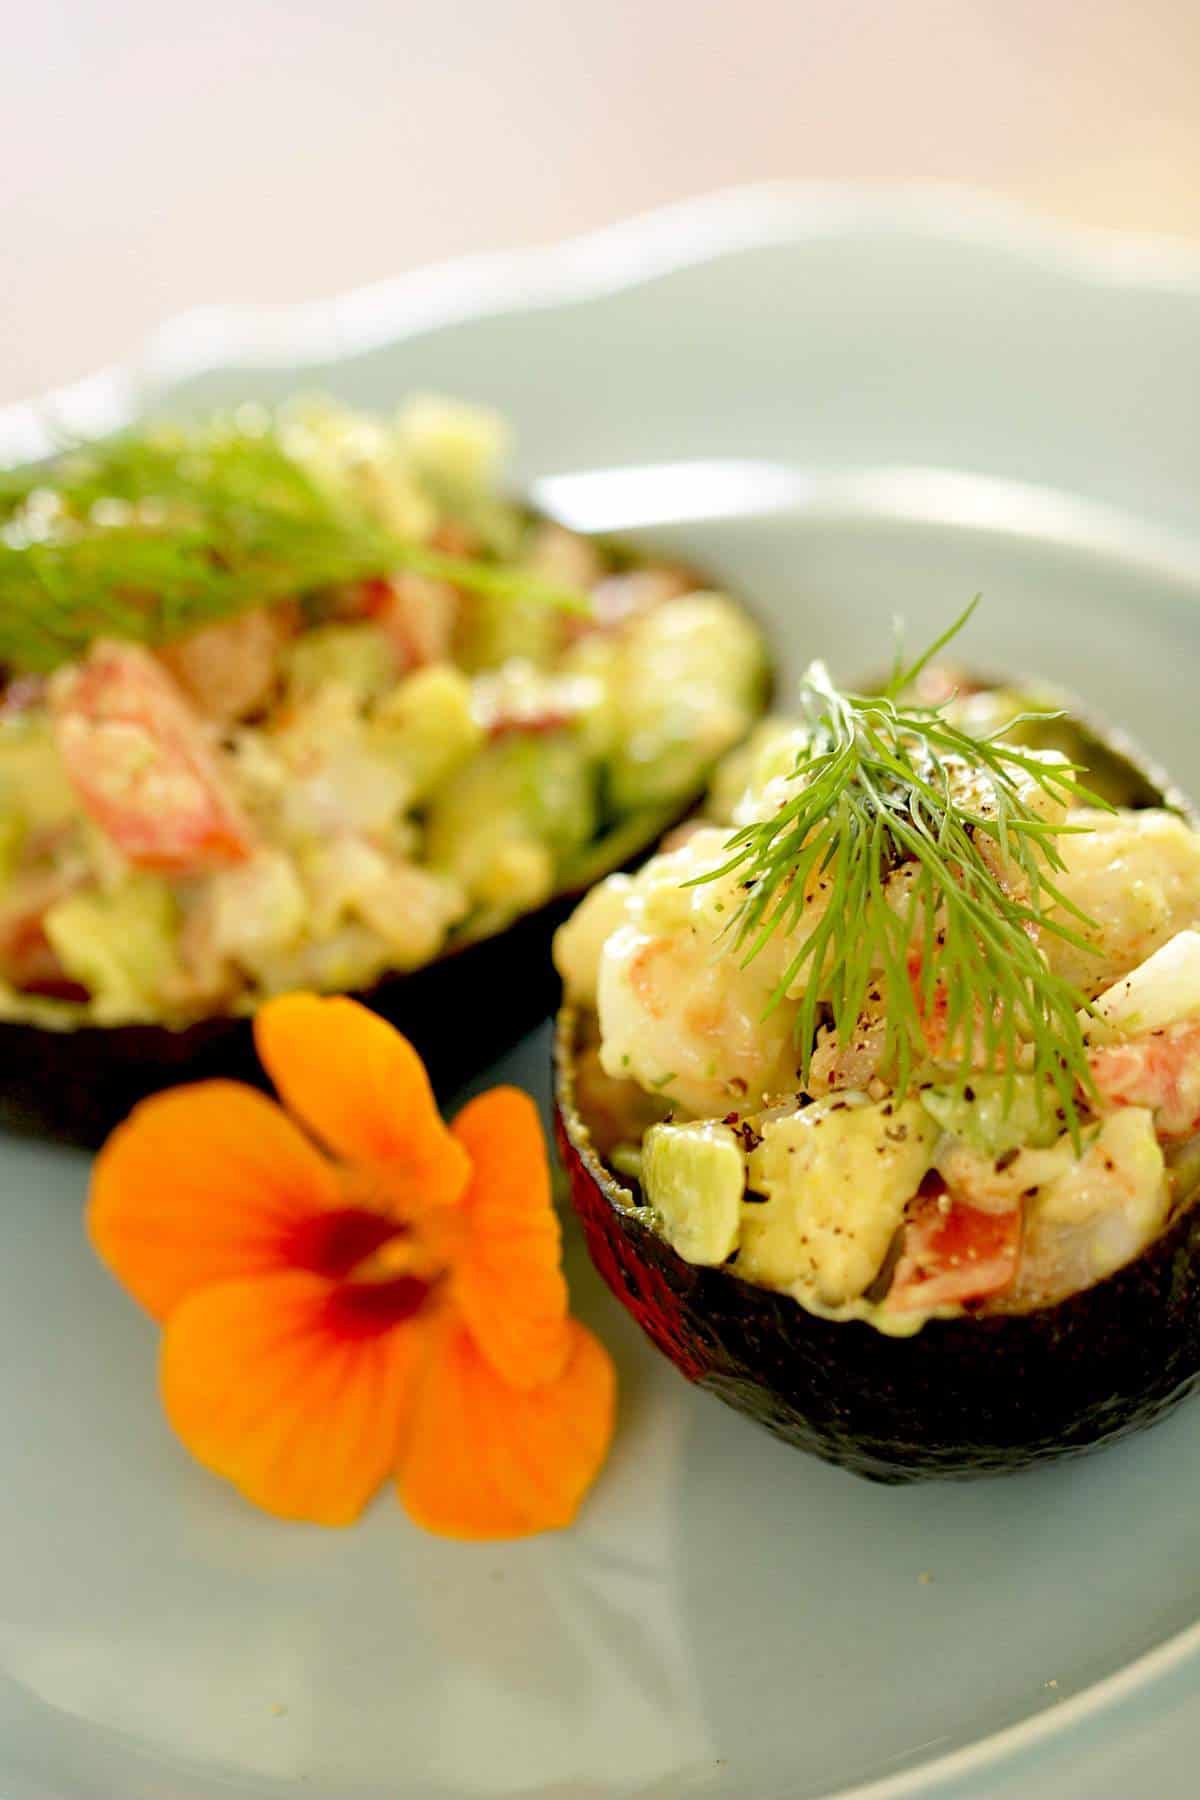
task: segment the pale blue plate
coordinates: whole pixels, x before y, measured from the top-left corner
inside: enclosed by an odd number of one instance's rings
[[[574,1532],[509,1548],[450,1547],[419,1535],[385,1497],[358,1530],[334,1535],[267,1522],[186,1459],[154,1405],[154,1333],[91,1262],[78,1227],[88,1164],[77,1153],[0,1144],[0,1800],[270,1800],[467,1797],[579,1800],[700,1794],[754,1800],[958,1793],[1015,1798],[1194,1793],[1200,1741],[1200,1403],[1149,1434],[1083,1463],[973,1486],[880,1491],[802,1457],[688,1387],[652,1353],[569,1245],[576,1303],[616,1350],[625,1386],[614,1457]],[[721,572],[772,624],[787,673],[815,652],[850,674],[880,664],[890,616],[902,611],[916,640],[982,589],[972,656],[1065,679],[1200,789],[1200,518],[1197,514],[1196,401],[1200,390],[1200,260],[1166,246],[1071,236],[983,203],[916,193],[757,189],[690,205],[556,249],[460,264],[307,309],[195,314],[163,332],[142,363],[0,418],[0,455],[36,451],[50,428],[102,429],[149,402],[197,403],[318,388],[381,407],[419,387],[494,403],[518,426],[520,480],[581,527],[638,528]],[[505,1072],[546,1093],[544,1033],[506,1062]]]

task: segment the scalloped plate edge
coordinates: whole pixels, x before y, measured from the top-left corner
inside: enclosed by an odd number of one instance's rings
[[[0,467],[40,459],[65,443],[121,430],[180,383],[216,369],[297,368],[350,359],[387,344],[472,318],[580,302],[640,286],[676,270],[775,244],[799,244],[875,231],[974,248],[1023,261],[1083,285],[1178,293],[1200,303],[1200,250],[1181,240],[1060,223],[1003,198],[948,184],[865,185],[831,182],[768,182],[719,190],[544,246],[456,258],[316,301],[279,305],[215,305],[186,310],[152,332],[139,353],[33,400],[0,406]],[[1069,1698],[968,1744],[899,1772],[835,1791],[829,1800],[908,1800],[979,1775],[1091,1720],[1179,1669],[1200,1650],[1200,1620]]]

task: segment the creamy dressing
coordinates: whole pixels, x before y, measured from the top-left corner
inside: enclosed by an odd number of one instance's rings
[[[149,1022],[170,1025],[250,1011],[268,995],[295,989],[360,990],[497,930],[570,888],[593,858],[626,855],[699,789],[713,760],[743,737],[760,707],[765,664],[759,633],[736,605],[669,564],[617,570],[612,553],[510,504],[499,483],[500,423],[456,404],[416,403],[394,420],[375,420],[328,407],[292,409],[279,428],[283,444],[324,494],[415,540],[430,557],[484,569],[483,586],[457,585],[403,568],[246,608],[162,645],[101,639],[43,681],[0,683],[0,1015],[52,1028]],[[545,597],[555,581],[578,590],[575,610]]]
[[[1096,1016],[1084,1014],[1094,1090],[1080,1096],[1077,1128],[1027,1068],[951,1075],[937,1061],[956,1049],[932,1025],[910,1094],[891,1091],[887,1037],[889,969],[877,969],[850,1043],[820,1023],[803,1094],[794,1032],[811,970],[795,954],[827,905],[822,881],[811,879],[798,914],[751,958],[733,948],[728,926],[739,900],[736,872],[713,877],[729,860],[729,823],[704,827],[630,879],[600,885],[559,935],[555,955],[570,998],[596,1011],[600,1067],[612,1080],[664,1098],[673,1120],[653,1127],[655,1157],[638,1156],[636,1135],[620,1147],[624,1167],[638,1173],[651,1218],[684,1258],[712,1263],[721,1247],[731,1274],[791,1296],[820,1318],[863,1320],[887,1335],[910,1336],[931,1318],[1047,1305],[1115,1271],[1163,1231],[1181,1197],[1192,1142],[1200,1142],[1200,932],[1200,837],[1185,820],[1165,810],[1058,810],[1056,886],[1092,920],[1079,947],[1043,930],[1042,954],[1097,999]],[[772,818],[794,791],[797,728],[769,720],[715,778],[713,810],[732,824]],[[992,870],[1005,893],[1024,891],[999,849]],[[734,1231],[731,1163],[736,1146],[745,1169]],[[977,780],[968,803],[984,817],[988,796]],[[895,910],[904,918],[903,869],[893,877]],[[670,1204],[660,1207],[661,1171],[670,1165]],[[986,1039],[976,1020],[975,1055]],[[720,1173],[711,1140],[720,1133]]]

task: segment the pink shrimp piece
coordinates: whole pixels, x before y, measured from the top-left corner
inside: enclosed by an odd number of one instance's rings
[[[250,827],[224,784],[219,763],[201,723],[165,669],[149,652],[133,644],[101,641],[94,645],[85,662],[62,669],[51,684],[50,701],[58,750],[83,808],[125,856],[138,867],[175,875],[196,874],[244,861],[253,847]]]

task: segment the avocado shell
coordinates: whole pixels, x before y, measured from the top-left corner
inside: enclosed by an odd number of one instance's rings
[[[1057,1304],[1028,1312],[930,1320],[911,1338],[891,1338],[864,1321],[830,1321],[811,1314],[794,1298],[740,1280],[733,1268],[689,1265],[647,1223],[634,1195],[601,1161],[576,1106],[573,1074],[581,1020],[568,1006],[559,1015],[556,1043],[557,1137],[575,1205],[597,1270],[654,1344],[689,1378],[786,1441],[874,1481],[895,1484],[936,1477],[962,1479],[1006,1472],[1079,1453],[1153,1423],[1190,1391],[1200,1374],[1200,1207],[1191,1202],[1139,1256],[1105,1279]]]
[[[1200,1367],[1200,1192],[1190,1195],[1156,1240],[1115,1273],[1056,1304],[1029,1311],[931,1319],[911,1338],[890,1338],[862,1320],[830,1321],[809,1313],[794,1297],[745,1282],[731,1266],[701,1267],[686,1263],[653,1228],[636,1197],[601,1160],[576,1105],[574,1071],[582,1021],[575,1008],[563,1007],[556,1032],[556,1133],[573,1198],[596,1268],[649,1337],[687,1377],[790,1443],[875,1482],[897,1484],[932,1478],[966,1479],[1021,1469],[1085,1452],[1157,1421],[1195,1386]],[[1119,805],[1167,807],[1200,829],[1195,806],[1127,736],[1100,724],[1068,698],[1068,710],[1090,753],[1101,752],[1105,787]]]
[[[558,1005],[562,990],[550,957],[554,933],[594,882],[621,868],[632,868],[651,854],[662,834],[694,812],[712,772],[709,767],[677,802],[657,803],[619,822],[574,865],[567,889],[489,937],[457,943],[417,970],[389,974],[369,989],[350,995],[395,1024],[418,1049],[438,1093],[450,1093],[545,1019]],[[221,1077],[265,1087],[248,1016],[204,1017],[181,1025],[72,1026],[60,1031],[25,1022],[0,1020],[0,1129],[96,1148],[141,1098],[181,1083]],[[685,562],[652,558],[614,538],[591,539],[614,574],[650,566],[675,569],[698,589],[710,585],[704,572]],[[766,669],[754,714],[757,719],[771,699],[772,677]],[[524,508],[527,520],[543,516]]]
[[[24,1022],[0,1021],[0,1127],[89,1147],[97,1146],[143,1097],[179,1083],[219,1078],[266,1085],[254,1049],[251,1018],[245,1016],[207,1017],[177,1028],[148,1024],[47,1029]],[[353,996],[396,1024],[419,1049],[437,1089],[447,1093],[542,1020],[555,1006],[559,987],[549,958],[553,932],[577,902],[578,894],[559,897],[492,936],[466,944],[411,972],[389,975],[371,989]]]

